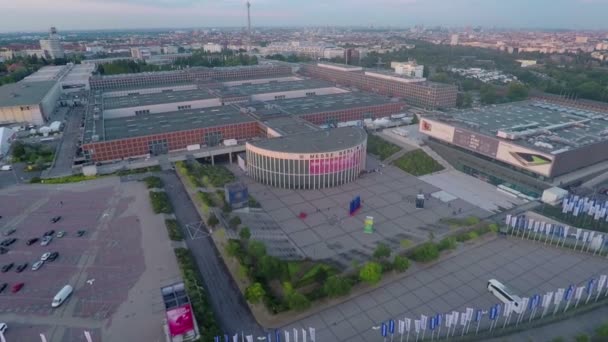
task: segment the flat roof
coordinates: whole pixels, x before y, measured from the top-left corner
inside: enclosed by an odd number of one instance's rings
[[[385,104],[395,102],[386,97],[370,93],[358,92],[350,92],[346,93],[312,96],[270,101],[264,102],[269,105],[278,107],[287,114],[298,115],[304,115],[314,113],[342,110],[345,109],[370,106]]]
[[[428,119],[438,119],[451,125],[490,136],[497,137],[499,131],[509,134],[521,136],[516,140],[502,139],[520,145],[554,154],[608,140],[608,116],[604,113],[597,112],[536,100],[531,100],[471,109],[450,111],[444,115],[429,115]]]
[[[359,127],[344,127],[292,135],[249,142],[247,143],[259,148],[278,152],[291,153],[321,153],[347,149],[363,143],[367,137],[365,130]]]
[[[24,78],[24,81],[31,82],[58,80],[64,73],[68,71],[68,66],[61,65],[59,66],[45,66],[39,69],[32,74]]]
[[[0,86],[0,107],[8,107],[26,105],[38,105],[57,82],[49,80],[50,81],[30,82],[21,82]]]
[[[183,90],[164,90],[159,93],[141,94],[135,91],[131,94],[123,96],[111,97],[104,98],[104,109],[110,109],[136,107],[150,105],[169,103],[183,102],[216,98],[216,96],[209,93],[208,88],[201,88],[203,89]]]
[[[334,85],[326,81],[311,79],[305,79],[307,80],[283,81],[281,82],[272,80],[267,83],[249,84],[245,83],[237,86],[226,87],[220,90],[220,94],[234,94],[251,95],[269,93],[292,91],[301,90],[323,88],[334,87]]]
[[[312,132],[320,130],[320,128],[303,120],[299,119],[295,117],[278,117],[280,118],[275,118],[264,121],[263,123],[270,128],[282,135],[289,135],[303,133]]]
[[[189,130],[208,127],[223,126],[240,123],[253,122],[253,119],[230,106],[224,106],[220,107],[213,107],[155,114],[150,114],[103,120],[104,137],[99,137],[105,141],[172,132]]]

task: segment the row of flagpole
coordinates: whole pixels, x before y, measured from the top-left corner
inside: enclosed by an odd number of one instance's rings
[[[466,308],[464,312],[454,311],[447,313],[439,313],[430,317],[421,314],[420,319],[413,320],[409,318],[397,319],[397,325],[393,319],[382,323],[380,332],[385,341],[395,342],[395,335],[399,335],[399,342],[409,342],[410,338],[415,342],[424,340],[428,329],[431,333],[430,340],[445,338],[446,339],[452,338],[458,334],[463,336],[469,333],[471,325],[475,326],[475,336],[479,333],[483,318],[487,315],[489,323],[488,330],[491,334],[496,327],[504,329],[511,324],[517,326],[524,321],[526,314],[528,314],[528,322],[550,315],[554,316],[560,312],[565,312],[573,306],[577,308],[582,300],[587,305],[595,293],[593,301],[597,302],[599,298],[608,296],[607,275],[601,275],[597,280],[592,278],[583,286],[578,287],[571,285],[567,288],[560,288],[555,291],[550,291],[542,295],[536,294],[530,297],[522,298],[520,302],[511,302],[496,304],[486,310],[470,308]],[[445,329],[442,336],[442,325]]]
[[[297,329],[295,328],[291,331],[278,329],[273,332],[268,332],[266,336],[261,336],[256,339],[260,340],[264,340],[268,342],[282,342],[280,341],[288,342],[292,342],[291,337],[293,337],[293,342],[308,342],[308,338],[310,338],[310,342],[316,342],[316,328],[310,327],[307,329]],[[253,342],[255,337],[251,334],[247,335],[243,332],[232,335],[226,334],[223,336],[215,336],[214,342]],[[301,335],[301,340],[299,339]]]

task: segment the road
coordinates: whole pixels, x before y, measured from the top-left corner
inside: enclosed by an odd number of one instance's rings
[[[62,140],[56,151],[57,154],[52,169],[48,171],[47,177],[52,177],[67,176],[72,174],[72,166],[77,147],[78,140],[80,136],[80,128],[84,113],[84,107],[74,107],[69,109],[66,120],[67,120],[64,128]]]
[[[202,221],[199,214],[190,200],[184,187],[174,172],[165,172],[159,175],[165,184],[165,189],[175,208],[175,216],[182,227],[186,244],[194,256],[205,284],[211,303],[223,332],[232,334],[243,331],[260,336],[264,335],[263,329],[256,321],[244,300],[237,286],[234,282],[221,258],[212,240],[208,235],[192,239],[184,229],[186,224]]]

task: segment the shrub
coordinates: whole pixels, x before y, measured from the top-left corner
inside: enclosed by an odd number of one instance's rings
[[[469,226],[475,225],[479,223],[480,221],[481,220],[477,217],[473,216],[470,216],[465,219],[465,224]]]
[[[233,216],[229,221],[230,226],[235,227],[242,223],[241,218],[237,216]],[[248,231],[248,228],[247,229]]]
[[[248,206],[252,208],[260,208],[261,206],[259,202],[252,196],[249,194],[248,202]]]
[[[588,342],[590,341],[590,337],[588,335],[584,334],[580,334],[575,337],[575,342]]]
[[[206,192],[200,192],[198,193],[199,197],[203,203],[204,204],[208,207],[213,207],[214,205],[213,199],[211,194]]]
[[[372,256],[376,259],[383,259],[387,258],[391,255],[391,251],[389,247],[385,244],[383,243],[379,243],[376,248]]]
[[[499,228],[497,224],[493,223],[489,225],[488,224],[488,229],[490,232],[494,232],[494,233],[498,232]]]
[[[436,245],[432,243],[425,243],[415,249],[412,253],[412,259],[419,262],[426,262],[431,261],[439,257],[439,251]]]
[[[345,278],[338,276],[330,276],[325,282],[323,286],[323,290],[326,295],[330,297],[337,297],[341,296],[346,295],[351,291],[352,286],[349,280]]]
[[[393,267],[396,271],[400,272],[404,272],[409,268],[410,264],[409,260],[405,257],[397,255],[394,259],[393,263]]]
[[[596,336],[600,338],[608,338],[608,322],[607,322],[598,327],[595,332],[596,332]]]
[[[420,176],[440,171],[444,169],[442,165],[429,156],[422,150],[418,149],[418,150],[411,151],[394,161],[394,165],[406,172],[411,174],[415,176]]]
[[[242,251],[243,251],[242,247],[239,241],[237,240],[229,240],[228,243],[225,248],[227,254],[232,257],[238,257],[242,255]]]
[[[161,179],[159,177],[153,176],[150,176],[146,177],[142,180],[145,182],[148,189],[153,188],[161,188],[163,187],[163,183]]]
[[[309,308],[311,304],[308,298],[302,294],[296,291],[294,291],[286,297],[286,300],[289,308],[293,310],[300,311],[305,310]]]
[[[251,235],[250,229],[248,227],[244,227],[240,230],[239,234],[239,238],[240,236],[241,240],[246,240],[250,239]],[[231,222],[230,222],[231,224],[233,223]],[[239,220],[240,222],[240,219]]]
[[[255,241],[250,241],[247,247],[247,250],[250,256],[254,257],[255,259],[259,259],[266,255],[266,247],[262,242],[253,240]]]
[[[400,241],[400,246],[405,249],[406,249],[412,246],[413,244],[414,243],[410,240],[408,239],[404,239]]]
[[[368,262],[359,270],[359,276],[361,280],[373,285],[377,283],[381,280],[382,274],[382,267],[379,263],[373,262]]]
[[[245,292],[245,296],[247,300],[251,303],[255,304],[261,302],[262,300],[266,295],[266,293],[264,289],[261,284],[256,282],[247,288]]]
[[[455,249],[457,243],[456,238],[452,237],[449,237],[444,239],[439,242],[438,247],[439,251],[442,251],[450,249]]]
[[[174,241],[181,241],[183,240],[183,236],[182,231],[179,224],[176,220],[172,219],[168,219],[164,221],[167,228],[168,234],[170,239]]]
[[[218,223],[219,225],[219,221],[218,219],[214,213],[211,213],[208,218],[207,223],[210,227],[215,227]]]
[[[367,152],[379,157],[380,160],[384,160],[402,149],[399,147],[385,140],[378,136],[369,133],[367,144]]]
[[[150,191],[150,199],[154,213],[158,214],[160,213],[164,213],[168,214],[174,212],[170,201],[166,193],[162,192],[156,192]]]

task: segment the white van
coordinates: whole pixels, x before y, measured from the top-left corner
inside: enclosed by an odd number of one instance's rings
[[[3,165],[0,167],[0,171],[10,171],[12,170],[12,166],[10,165]]]
[[[68,297],[72,294],[73,290],[72,286],[69,285],[65,285],[55,296],[52,303],[52,307],[55,308],[59,307]]]
[[[522,313],[525,309],[522,305],[522,301],[520,297],[514,294],[504,285],[495,279],[490,279],[487,285],[488,291],[498,298],[501,302],[506,303],[513,303],[513,309],[517,314]]]

